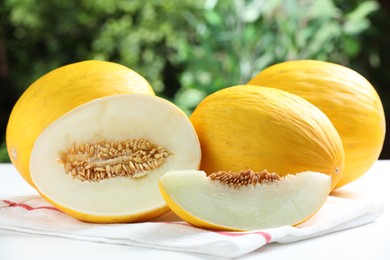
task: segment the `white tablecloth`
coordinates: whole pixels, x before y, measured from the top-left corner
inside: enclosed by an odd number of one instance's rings
[[[375,221],[369,224],[355,228],[289,244],[281,244],[273,243],[265,246],[256,251],[244,256],[243,259],[301,259],[383,259],[390,260],[390,191],[387,187],[390,183],[390,160],[383,160],[376,163],[367,174],[358,180],[334,192],[334,195],[348,198],[357,197],[382,200],[384,204],[384,214]],[[56,237],[35,235],[11,231],[0,230],[0,260],[29,259],[103,259],[135,259],[139,258],[152,259],[204,259],[208,257],[193,254],[136,247],[88,242]],[[36,191],[24,182],[11,164],[0,164],[0,198],[6,198],[18,196],[25,196],[36,194]]]

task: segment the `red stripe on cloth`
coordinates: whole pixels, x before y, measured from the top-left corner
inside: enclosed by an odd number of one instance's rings
[[[270,243],[272,241],[272,237],[271,234],[268,233],[263,231],[245,232],[237,232],[221,231],[209,230],[211,231],[218,234],[226,236],[234,237],[251,235],[256,234],[254,235],[259,235],[263,238],[265,239],[266,243]],[[191,227],[195,227],[185,222],[184,223],[178,222],[174,222],[164,221],[159,223],[169,224],[180,225]]]
[[[227,236],[235,237],[238,236],[242,236],[253,235],[253,234],[262,236],[265,239],[266,243],[270,243],[272,239],[272,238],[271,234],[262,231],[250,232],[245,233],[241,232],[232,232],[220,231],[216,231],[216,233]]]
[[[29,211],[34,210],[46,209],[49,210],[60,211],[57,208],[49,206],[45,206],[33,207],[25,203],[18,203],[7,200],[2,200],[2,202],[6,203],[10,207],[20,207],[25,209]]]

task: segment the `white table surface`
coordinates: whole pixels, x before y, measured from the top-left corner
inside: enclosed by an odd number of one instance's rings
[[[348,197],[359,197],[379,199],[384,202],[384,214],[374,222],[355,228],[330,234],[320,237],[289,244],[279,244],[273,243],[265,246],[256,251],[241,257],[241,259],[326,259],[347,259],[390,260],[390,160],[380,160],[361,178],[335,191],[333,195]],[[57,237],[35,235],[12,231],[0,230],[0,260],[9,260],[30,259],[49,260],[62,259],[66,260],[89,259],[99,260],[104,259],[137,259],[141,258],[148,259],[217,259],[208,256],[136,247],[89,242]],[[35,190],[22,179],[11,164],[0,164],[0,199],[6,199],[11,197],[37,194]]]

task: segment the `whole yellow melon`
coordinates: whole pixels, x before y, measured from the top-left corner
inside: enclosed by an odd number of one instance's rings
[[[249,169],[257,172],[266,169],[282,176],[307,171],[319,172],[332,176],[332,190],[342,176],[344,161],[344,152],[340,137],[336,130],[326,115],[313,105],[299,96],[277,89],[246,85],[223,89],[208,96],[200,103],[190,117],[199,137],[202,151],[201,170],[209,174],[221,171],[227,171],[238,172]]]
[[[383,146],[385,135],[385,117],[383,107],[379,96],[374,88],[363,76],[349,68],[329,62],[310,60],[300,60],[280,63],[270,67],[261,72],[248,82],[249,84],[280,89],[300,96],[315,105],[327,115],[341,136],[345,152],[345,166],[343,175],[336,187],[340,187],[362,176],[373,164],[379,157]]]

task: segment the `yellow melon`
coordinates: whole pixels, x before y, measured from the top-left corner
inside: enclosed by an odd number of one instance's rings
[[[331,177],[324,174],[313,172],[304,172],[281,177],[274,173],[263,172],[244,171],[237,173],[219,172],[206,176],[205,172],[191,170],[193,171],[172,171],[165,174],[159,181],[160,190],[169,207],[184,220],[199,228],[240,231],[254,230],[277,227],[287,225],[296,225],[306,220],[315,214],[325,202],[330,191]]]
[[[259,171],[265,169],[283,176],[289,174],[307,171],[320,172],[332,176],[332,187],[333,189],[341,177],[344,165],[344,150],[339,135],[327,116],[312,104],[302,98],[284,91],[275,89],[248,85],[243,85],[223,89],[208,96],[200,103],[190,117],[191,121],[196,129],[201,145],[202,151],[201,170],[209,174],[219,171],[230,171],[237,172],[248,169]]]
[[[200,145],[195,131],[188,117],[176,106],[168,101],[155,96],[153,91],[145,79],[135,72],[118,64],[99,61],[86,61],[59,68],[45,75],[32,84],[21,97],[13,109],[7,128],[7,146],[12,161],[23,177],[46,199],[62,211],[80,220],[103,223],[143,221],[159,215],[169,210],[158,189],[158,180],[166,172],[172,170],[197,169],[200,162]]]
[[[327,115],[337,130],[343,142],[345,153],[345,169],[337,187],[342,186],[362,176],[379,157],[383,146],[385,134],[385,119],[383,107],[380,98],[372,85],[362,76],[356,72],[346,67],[332,63],[312,60],[300,60],[280,63],[270,67],[261,72],[248,82],[249,84],[280,89],[300,96],[315,105]]]

